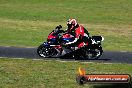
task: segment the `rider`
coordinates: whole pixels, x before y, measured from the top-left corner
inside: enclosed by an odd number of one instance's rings
[[[84,46],[87,45],[88,45],[89,35],[88,31],[81,25],[78,24],[76,20],[77,19],[70,19],[67,21],[67,25],[68,27],[66,31],[75,37],[74,41],[66,43],[65,45],[72,46],[70,47],[74,49],[72,50],[76,50],[79,49]]]

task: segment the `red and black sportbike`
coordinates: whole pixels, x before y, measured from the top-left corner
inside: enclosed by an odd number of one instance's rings
[[[93,36],[88,39],[92,42],[87,46],[85,46],[79,49],[75,50],[71,49],[74,48],[74,47],[69,46],[65,46],[65,42],[66,43],[70,42],[74,40],[74,36],[70,34],[66,33],[62,30],[59,30],[63,27],[60,25],[58,26],[57,26],[55,30],[54,30],[48,35],[47,42],[45,42],[38,47],[37,52],[40,57],[59,57],[63,56],[67,55],[65,56],[70,56],[71,58],[76,57],[74,58],[79,57],[87,59],[97,59],[101,56],[103,51],[101,45],[101,41],[102,41],[105,39],[101,36]]]

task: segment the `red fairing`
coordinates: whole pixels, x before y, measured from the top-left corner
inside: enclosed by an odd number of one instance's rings
[[[48,39],[56,38],[57,37],[52,35],[54,34],[52,33],[48,35]]]
[[[64,34],[62,38],[68,38],[75,37],[70,34],[65,34],[65,36]]]
[[[54,48],[61,49],[63,47],[60,45],[56,46],[54,46]]]

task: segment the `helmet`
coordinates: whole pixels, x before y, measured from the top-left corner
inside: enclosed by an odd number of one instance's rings
[[[70,31],[75,27],[76,27],[78,23],[77,22],[75,19],[69,19],[67,22],[68,30],[70,30]]]

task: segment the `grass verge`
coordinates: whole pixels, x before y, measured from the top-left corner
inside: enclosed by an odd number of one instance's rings
[[[79,23],[83,23],[84,25],[89,31],[91,35],[100,35],[104,36],[105,40],[103,43],[103,46],[104,50],[131,51],[132,51],[132,39],[131,41],[132,33],[132,10],[131,12],[132,4],[132,0],[109,0],[111,1],[105,0],[76,0],[76,2],[73,0],[64,0],[66,1],[58,0],[18,0],[0,0],[0,45],[7,46],[35,46],[35,47],[39,45],[44,41],[46,40],[47,36],[50,32],[50,31],[54,29],[56,25],[62,24],[64,29],[66,28],[66,21],[71,17],[72,17],[76,18]]]
[[[80,67],[80,66],[86,69],[86,72],[89,74],[128,74],[132,75],[132,65],[130,64],[114,64],[96,63],[77,62],[70,61],[72,62],[67,62],[59,60],[60,61],[54,60],[39,60],[23,59],[1,58],[0,61],[0,87],[3,88],[107,88],[113,87],[111,88],[118,88],[116,87],[120,86],[120,88],[125,88],[123,85],[123,87],[119,85],[104,85],[90,84],[82,86],[81,86],[77,84],[75,79],[77,74],[78,74],[78,67]]]

